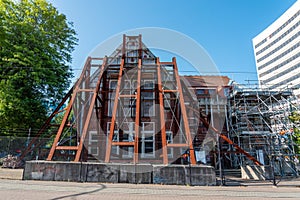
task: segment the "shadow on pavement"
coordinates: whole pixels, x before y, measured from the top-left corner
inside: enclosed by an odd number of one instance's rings
[[[102,190],[106,189],[106,186],[102,184],[99,184],[101,187],[97,189],[91,191],[74,194],[68,195],[63,196],[50,199],[51,200],[58,200],[66,198],[75,197],[77,197],[83,195],[90,194],[101,191]]]

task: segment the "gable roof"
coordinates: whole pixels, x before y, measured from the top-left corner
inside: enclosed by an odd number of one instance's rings
[[[229,86],[230,78],[226,76],[197,76],[194,75],[190,76],[180,76],[183,78],[187,80],[191,87],[204,87],[202,86],[209,87],[214,87],[225,86]]]

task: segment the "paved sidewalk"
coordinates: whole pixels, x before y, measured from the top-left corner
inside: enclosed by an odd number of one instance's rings
[[[259,186],[237,187],[201,186],[192,187],[188,186],[164,185],[145,185],[123,184],[82,183],[45,181],[31,181],[11,180],[3,179],[0,183],[0,199],[5,199],[16,200],[22,199],[39,200],[43,199],[56,200],[63,199],[67,200],[86,199],[118,199],[122,200],[143,199],[148,200],[161,199],[165,200],[190,199],[226,199],[230,200],[241,199],[258,199],[262,200],[269,199],[300,199],[300,188],[294,187],[274,187],[270,185]]]
[[[9,179],[18,180],[22,180],[23,170],[24,169],[16,169],[4,168],[0,167],[0,179]]]
[[[21,181],[20,170],[4,169],[0,169],[0,199],[4,199],[17,200],[22,199],[39,200],[43,199],[56,200],[99,199],[129,200],[140,199],[150,200],[159,199],[168,200],[187,199],[191,200],[198,199],[204,200],[213,199],[223,199],[227,200],[244,199],[257,199],[261,200],[270,199],[300,199],[300,179],[296,179],[287,181],[283,181],[279,183],[278,187],[274,187],[271,182],[266,181],[262,182],[252,181],[243,182],[241,179],[238,186],[186,186],[168,185],[118,184],[96,183],[83,183],[69,182],[47,181]],[[12,177],[16,178],[6,179],[3,175],[6,173],[11,174],[16,173]]]

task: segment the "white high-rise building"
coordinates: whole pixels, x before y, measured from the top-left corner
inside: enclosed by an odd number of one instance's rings
[[[289,88],[292,88],[295,94],[300,98],[300,0],[298,0],[282,15],[268,27],[255,37],[252,40],[255,57],[258,78],[261,88],[268,88],[271,90],[285,90]]]

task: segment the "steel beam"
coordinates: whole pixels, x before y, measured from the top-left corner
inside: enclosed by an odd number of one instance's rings
[[[139,136],[140,118],[140,105],[141,93],[140,88],[141,76],[142,60],[140,59],[138,60],[137,77],[136,94],[136,105],[135,122],[135,137],[134,154],[134,163],[138,163],[138,152]]]
[[[161,67],[160,62],[158,57],[156,62],[157,66],[157,78],[158,84],[159,101],[160,109],[159,107],[160,117],[160,125],[162,144],[162,148],[163,164],[168,164],[168,156],[167,149],[166,132],[165,121],[164,108],[163,91],[162,87],[161,72]]]
[[[217,134],[224,140],[229,143],[229,144],[234,146],[235,149],[237,149],[237,151],[243,154],[249,159],[254,162],[255,165],[262,166],[262,164],[256,159],[243,149],[238,145],[236,144],[230,139],[225,135],[220,132],[215,128],[214,127],[209,125],[209,124],[206,120],[201,117],[200,116],[200,120],[204,123],[203,124],[207,129],[211,129],[212,130]]]
[[[72,96],[68,105],[65,113],[60,126],[57,133],[51,148],[47,158],[48,161],[52,160],[54,154],[60,138],[66,123],[72,109],[73,104],[77,93],[79,89],[80,84],[81,84],[86,70],[90,64],[91,62],[91,57],[88,57],[81,75],[79,79],[76,83]]]
[[[115,125],[117,110],[118,106],[119,96],[123,72],[124,64],[124,58],[122,58],[119,71],[118,80],[117,84],[116,91],[115,99],[112,113],[112,117],[110,127],[110,131],[108,140],[107,145],[106,151],[105,160],[106,163],[110,161],[111,149],[113,137],[114,133]]]
[[[90,121],[95,104],[98,94],[99,88],[100,90],[100,85],[103,73],[104,73],[106,65],[107,60],[106,56],[104,59],[100,71],[101,69],[97,82],[96,87],[94,90],[92,98],[90,103],[89,108],[84,125],[82,132],[82,133],[76,154],[74,161],[77,162],[79,161],[80,157],[82,152],[83,146],[88,129],[90,122]]]
[[[180,104],[181,111],[183,119],[183,121],[185,132],[187,138],[188,146],[189,144],[190,160],[191,164],[196,164],[195,153],[194,154],[193,141],[191,135],[189,126],[188,121],[186,109],[184,101],[184,98],[181,85],[180,79],[177,66],[176,59],[177,58],[173,57],[172,62],[173,62],[175,79],[176,79],[178,91],[179,92]]]
[[[44,132],[50,125],[51,121],[54,117],[56,115],[61,112],[60,111],[60,110],[67,100],[70,98],[73,91],[73,87],[72,87],[59,104],[48,118],[36,135],[22,152],[19,158],[17,159],[21,160],[31,151],[35,148],[36,148],[41,145],[36,143],[38,139]]]

